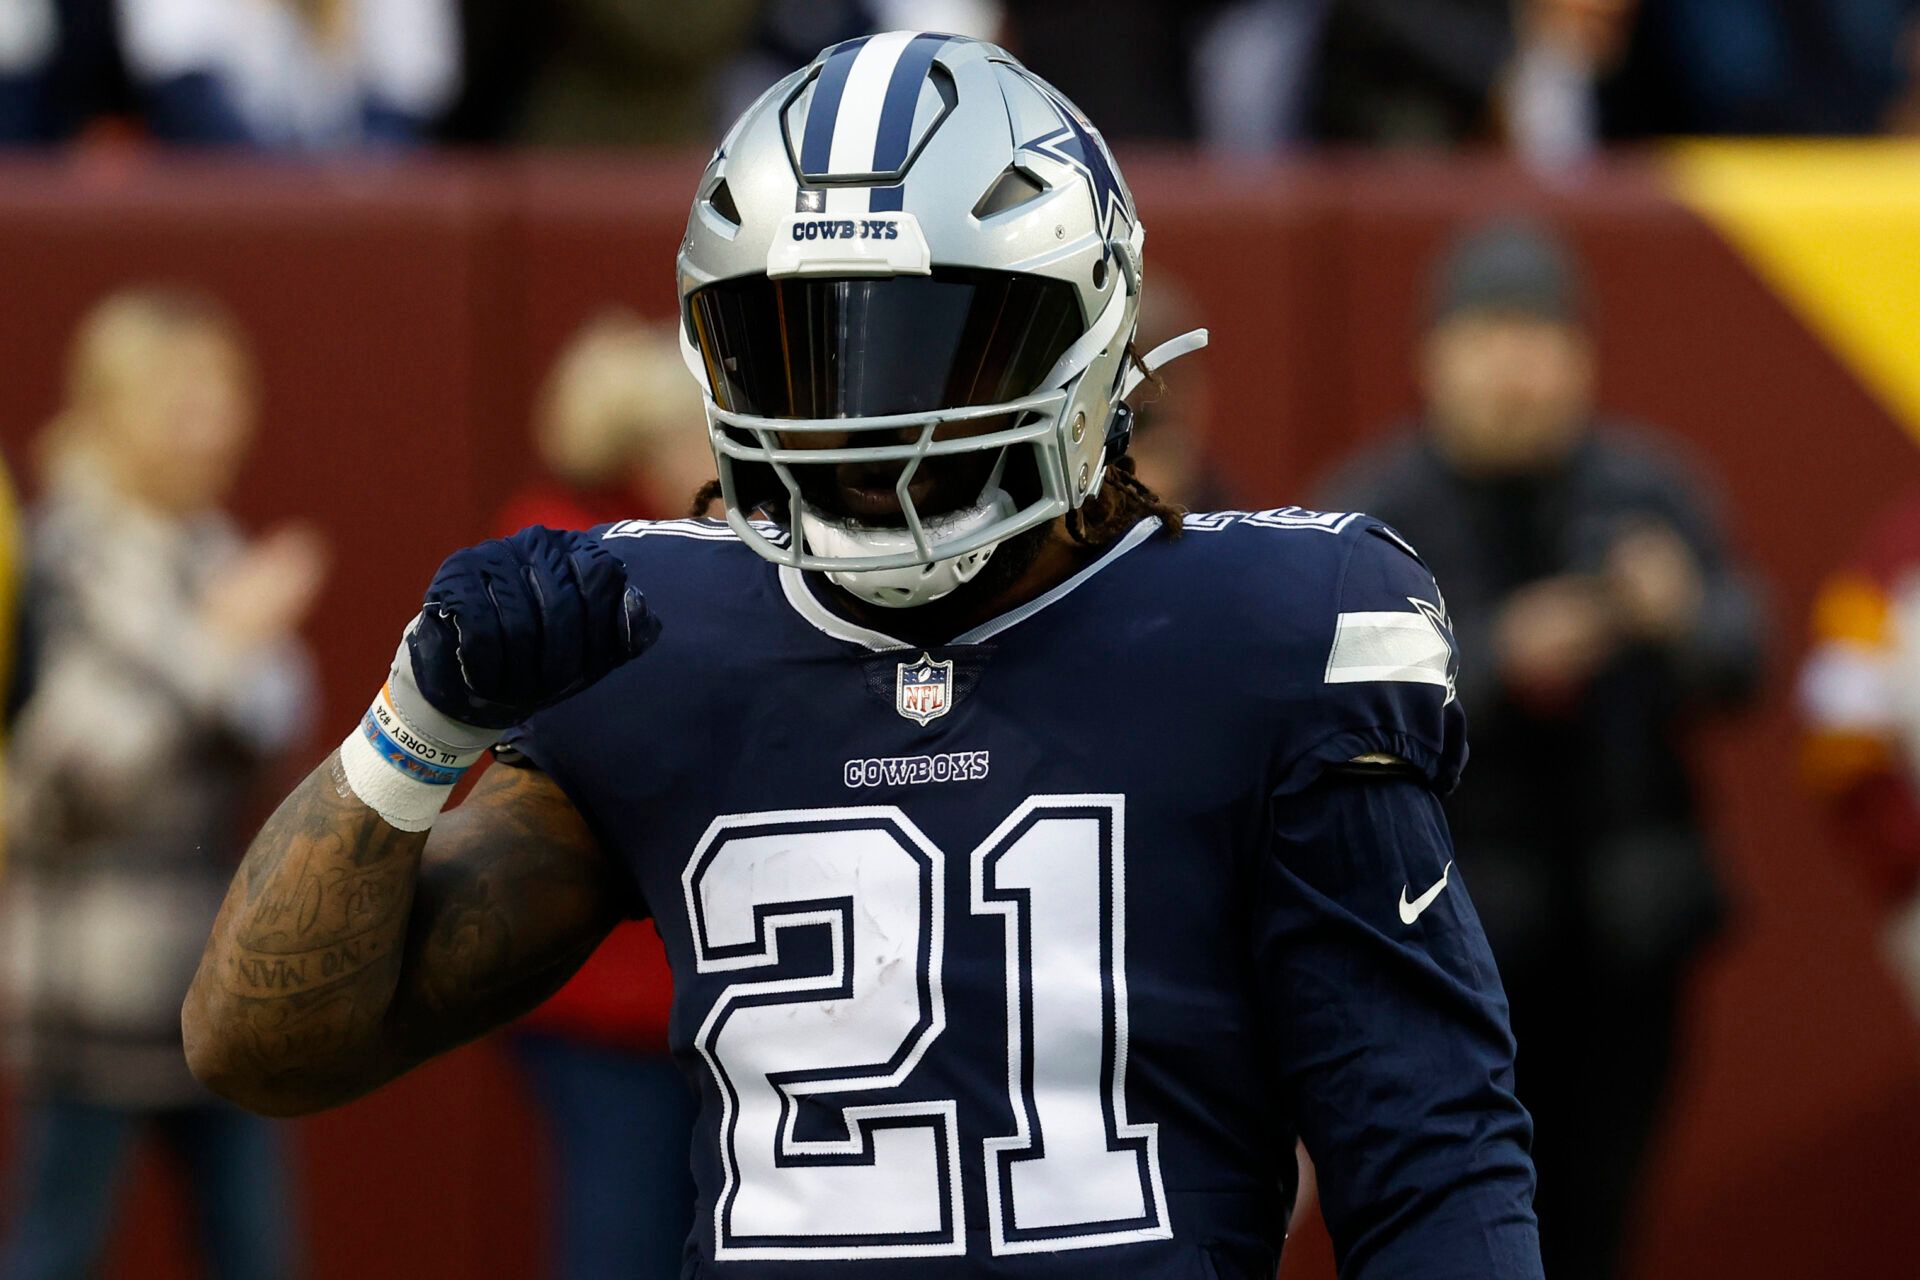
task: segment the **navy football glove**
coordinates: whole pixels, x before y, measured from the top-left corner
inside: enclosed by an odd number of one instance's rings
[[[415,685],[430,705],[444,715],[467,725],[503,730],[588,687],[648,649],[661,630],[639,589],[628,582],[624,564],[595,540],[579,533],[534,526],[504,539],[491,540],[455,553],[442,564],[425,596],[423,611],[405,640]]]

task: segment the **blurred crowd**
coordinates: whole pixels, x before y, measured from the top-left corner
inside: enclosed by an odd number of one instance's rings
[[[1676,134],[1865,134],[1920,131],[1920,3],[1915,0],[1054,0],[221,0],[9,0],[0,7],[0,141],[25,146],[114,133],[180,144],[305,152],[450,143],[584,146],[705,145],[758,93],[825,45],[879,29],[916,28],[995,38],[1049,74],[1114,139],[1191,143],[1238,155],[1328,144],[1393,147],[1498,145],[1548,169],[1579,162],[1605,143]]]

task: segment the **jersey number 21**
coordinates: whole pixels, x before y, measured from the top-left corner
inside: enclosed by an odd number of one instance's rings
[[[698,971],[739,973],[707,1015],[695,1038],[724,1101],[719,1137],[723,1185],[713,1216],[717,1259],[849,1259],[963,1254],[966,1250],[956,1101],[887,1102],[946,1028],[942,988],[946,857],[896,806],[874,806],[722,816],[709,826],[682,877]],[[1103,1246],[1170,1236],[1154,1125],[1129,1123],[1126,1110],[1127,998],[1124,968],[1124,799],[1114,795],[1034,796],[1019,806],[969,858],[972,912],[1001,917],[1005,937],[1007,1085],[1016,1131],[982,1143],[993,1252],[1007,1254]],[[825,926],[832,962],[818,977],[754,979],[750,972],[779,965],[783,934]],[[853,1106],[831,1102],[846,1093],[873,1098]]]

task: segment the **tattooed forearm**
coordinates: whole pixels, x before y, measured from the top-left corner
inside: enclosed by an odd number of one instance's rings
[[[359,1047],[373,1042],[399,976],[401,948],[425,835],[396,831],[351,795],[338,775],[337,759],[330,759],[287,799],[255,838],[216,924],[182,1017],[191,1061],[216,1088],[233,1079],[270,1082],[274,1092],[295,1103],[331,1095],[354,1076]]]
[[[388,1023],[395,1046],[409,1056],[428,1057],[512,1018],[542,1000],[575,971],[618,918],[621,893],[579,815],[549,779],[524,769],[493,769],[469,803],[450,815],[421,867],[402,977]]]
[[[582,820],[551,781],[533,770],[492,768],[466,804],[443,817],[432,838],[393,829],[351,795],[331,759],[288,798],[256,838],[222,909],[182,1016],[190,1059],[203,1080],[235,1100],[262,1111],[308,1111],[356,1097],[420,1061],[516,1016],[564,981],[614,923],[620,895]]]

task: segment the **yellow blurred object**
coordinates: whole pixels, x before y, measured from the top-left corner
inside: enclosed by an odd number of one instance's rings
[[[1863,574],[1841,574],[1831,579],[1823,586],[1815,600],[1812,631],[1817,640],[1880,648],[1892,643],[1889,628],[1889,603],[1880,586]]]
[[[1879,141],[1733,142],[1689,141],[1675,144],[1670,154],[1678,194],[1722,233],[1918,440],[1920,435],[1920,142]]]

